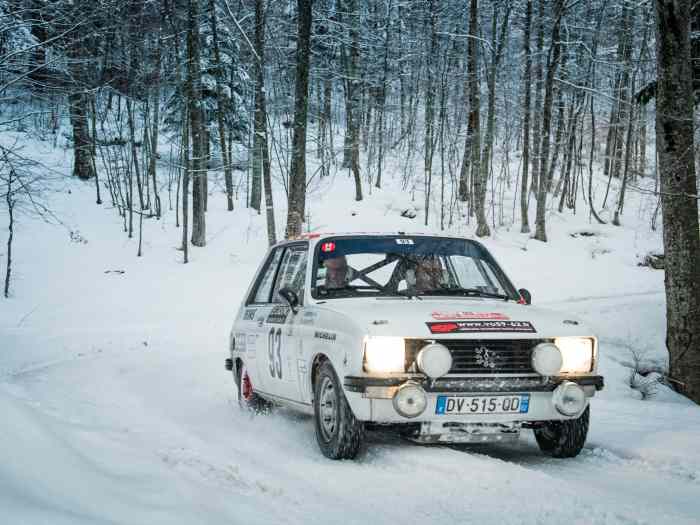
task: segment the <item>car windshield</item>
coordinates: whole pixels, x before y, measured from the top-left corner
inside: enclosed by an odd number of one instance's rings
[[[347,237],[325,238],[316,246],[312,280],[312,295],[318,299],[371,296],[421,297],[428,296],[485,297],[516,300],[518,296],[508,279],[485,248],[478,243],[464,239],[416,236],[377,236],[373,237]]]

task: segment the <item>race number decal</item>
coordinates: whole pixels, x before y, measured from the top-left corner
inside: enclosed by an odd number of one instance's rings
[[[281,340],[281,328],[271,328],[268,334],[268,350],[269,370],[272,378],[277,377],[282,380]]]
[[[530,322],[520,321],[494,321],[463,321],[441,322],[432,322],[426,323],[429,329],[432,334],[447,333],[492,333],[496,332],[511,333],[536,333],[534,326]]]

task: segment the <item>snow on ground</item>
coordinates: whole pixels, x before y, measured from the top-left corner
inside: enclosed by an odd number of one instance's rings
[[[700,524],[700,409],[662,386],[654,399],[644,401],[628,384],[633,349],[654,365],[665,365],[663,273],[635,266],[639,256],[662,244],[658,233],[648,232],[648,203],[633,196],[627,204],[624,227],[592,226],[581,202],[577,216],[549,214],[549,244],[539,243],[519,233],[519,225],[503,226],[486,243],[518,286],[530,288],[535,302],[577,314],[598,330],[606,389],[593,400],[591,430],[586,448],[576,460],[555,460],[541,455],[531,435],[524,435],[516,446],[422,447],[381,435],[371,435],[368,449],[356,462],[330,462],[317,451],[311,420],[282,410],[268,417],[251,418],[237,410],[232,376],[224,370],[228,331],[242,295],[267,247],[264,219],[240,207],[234,213],[223,212],[224,196],[211,195],[206,249],[191,248],[191,263],[183,266],[172,212],[161,220],[144,220],[144,257],[136,258],[136,239],[127,240],[115,211],[94,206],[93,186],[68,180],[50,200],[64,227],[22,217],[16,231],[14,297],[0,302],[0,522],[9,524],[176,523],[447,523]],[[424,231],[420,195],[415,202],[387,175],[385,190],[373,190],[362,203],[353,202],[350,181],[343,172],[312,185],[309,228],[325,231]],[[66,172],[71,160],[44,150],[44,157]],[[411,205],[419,209],[416,219],[401,218],[400,211]],[[282,195],[277,195],[279,232],[283,225]],[[473,227],[453,226],[451,232],[469,235]]]

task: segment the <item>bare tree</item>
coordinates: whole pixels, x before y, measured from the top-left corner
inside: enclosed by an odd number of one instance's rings
[[[305,212],[306,188],[306,145],[310,56],[310,47],[312,8],[312,0],[297,0],[297,55],[295,96],[294,129],[290,177],[287,224],[286,233],[287,239],[300,235]]]
[[[485,204],[486,188],[489,176],[494,139],[496,111],[495,105],[496,95],[496,78],[505,46],[511,8],[511,4],[507,2],[501,24],[500,35],[497,35],[498,5],[494,3],[494,9],[492,21],[492,57],[488,77],[488,103],[486,129],[484,140],[484,149],[479,173],[475,182],[475,206],[477,222],[476,236],[482,237],[490,235],[490,229],[486,220],[485,211]]]
[[[192,152],[191,169],[193,186],[192,195],[192,236],[191,241],[194,246],[202,247],[206,245],[205,198],[206,200],[207,146],[204,141],[208,140],[204,128],[204,122],[202,106],[202,83],[200,67],[199,16],[200,11],[199,0],[188,0],[187,51],[188,98]]]
[[[266,21],[264,0],[256,0],[255,7],[255,52],[257,56],[255,62],[255,107],[254,130],[254,162],[259,162],[263,178],[268,238],[268,242],[271,246],[276,243],[276,230],[274,212],[268,143],[266,98],[265,91],[264,69],[265,65],[265,29]]]
[[[464,156],[462,166],[461,189],[463,190],[467,187],[462,182],[466,176],[465,171],[470,168],[470,178],[473,191],[466,190],[471,194],[475,194],[481,191],[480,176],[481,147],[480,140],[480,90],[478,69],[479,65],[479,43],[476,37],[479,33],[478,0],[470,0],[469,25],[469,37],[467,56],[467,66],[469,111]],[[476,212],[483,215],[479,224],[486,224],[484,209],[482,205],[481,210]],[[460,191],[461,198],[465,198],[465,194]]]
[[[522,170],[520,204],[521,214],[521,233],[530,233],[528,213],[529,190],[528,187],[528,174],[530,159],[530,128],[531,106],[531,86],[532,76],[531,72],[532,66],[532,58],[530,48],[530,36],[532,21],[532,0],[527,0],[523,40],[523,48],[525,64],[522,87],[525,93],[523,99],[523,132],[522,155]]]
[[[656,127],[658,163],[661,183],[664,238],[667,333],[666,340],[670,361],[670,375],[682,392],[700,404],[700,293],[700,239],[699,235],[697,183],[694,158],[693,107],[692,75],[689,37],[691,6],[690,0],[656,0],[657,98]]]
[[[540,159],[538,163],[538,190],[536,224],[536,230],[534,238],[543,242],[547,241],[545,217],[548,183],[546,175],[546,168],[548,160],[550,140],[550,129],[551,125],[554,78],[558,67],[561,54],[560,30],[561,22],[564,12],[564,0],[556,0],[552,29],[545,84],[545,94],[542,121],[541,147],[539,153]]]

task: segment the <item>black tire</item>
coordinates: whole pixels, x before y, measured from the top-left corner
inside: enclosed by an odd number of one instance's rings
[[[362,445],[364,438],[364,424],[356,419],[345,397],[342,387],[330,362],[326,361],[321,364],[315,380],[314,389],[314,413],[315,431],[318,444],[323,454],[330,459],[352,459],[356,457]]]
[[[541,451],[550,456],[557,458],[572,458],[577,456],[584,446],[587,436],[589,426],[590,410],[589,405],[582,414],[578,418],[568,420],[547,422],[542,426],[534,429],[535,437]]]
[[[241,409],[256,414],[267,413],[270,411],[271,405],[268,401],[262,398],[253,391],[253,386],[244,363],[238,367],[236,381],[238,396],[238,402]]]

